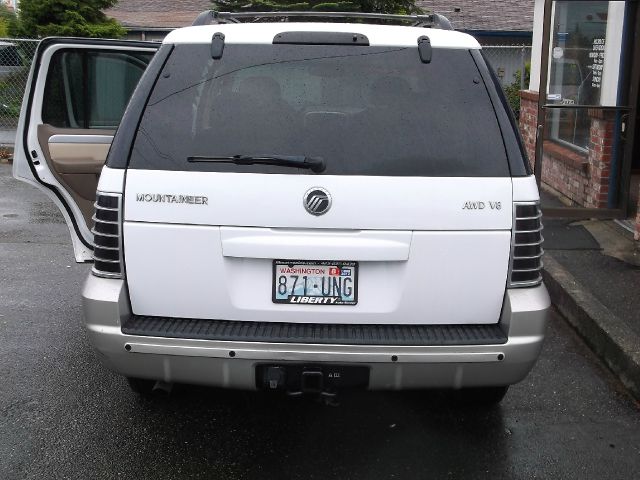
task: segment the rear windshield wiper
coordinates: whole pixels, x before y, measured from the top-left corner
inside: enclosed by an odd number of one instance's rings
[[[273,155],[254,156],[244,155],[235,155],[233,156],[190,156],[186,158],[190,162],[208,162],[231,163],[238,165],[253,165],[257,164],[270,165],[299,168],[305,168],[309,169],[315,173],[320,173],[324,171],[326,167],[324,160],[319,157],[295,156]]]

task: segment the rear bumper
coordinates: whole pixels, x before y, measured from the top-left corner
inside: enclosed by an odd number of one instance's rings
[[[513,384],[523,379],[534,365],[542,347],[550,301],[545,287],[507,290],[500,322],[508,338],[506,343],[495,345],[402,346],[368,345],[348,345],[200,340],[129,335],[123,334],[121,328],[130,315],[126,286],[123,280],[99,278],[89,275],[82,292],[86,326],[90,339],[104,364],[118,373],[131,377],[158,379],[170,382],[189,383],[241,389],[256,389],[255,366],[262,363],[329,363],[368,366],[370,370],[369,389],[403,389],[493,386]]]

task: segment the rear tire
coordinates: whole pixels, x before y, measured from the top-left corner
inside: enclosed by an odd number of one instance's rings
[[[496,387],[487,387],[465,388],[453,392],[454,402],[465,405],[488,406],[498,405],[507,393],[509,386],[500,386]]]
[[[153,380],[145,379],[130,377],[126,377],[128,383],[132,391],[136,393],[141,396],[147,397],[151,395],[154,386],[156,382]]]

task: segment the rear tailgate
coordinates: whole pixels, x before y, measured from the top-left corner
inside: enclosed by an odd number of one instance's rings
[[[127,175],[124,216],[124,252],[133,313],[143,315],[281,322],[447,324],[496,323],[500,314],[508,268],[512,219],[510,178],[407,178],[271,175],[204,172],[130,171]],[[341,260],[358,262],[358,300],[356,305],[332,306],[280,304],[272,302],[273,259],[308,260]],[[326,189],[332,195],[333,207],[321,217],[309,215],[302,206],[304,192],[317,185]]]

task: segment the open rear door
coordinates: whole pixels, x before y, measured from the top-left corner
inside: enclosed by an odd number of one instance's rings
[[[76,260],[80,262],[90,261],[93,248],[91,229],[97,183],[114,135],[133,91],[158,47],[158,43],[109,40],[66,38],[47,38],[39,44],[31,69],[25,93],[16,137],[13,170],[14,177],[35,186],[45,193],[60,209],[69,227]]]

